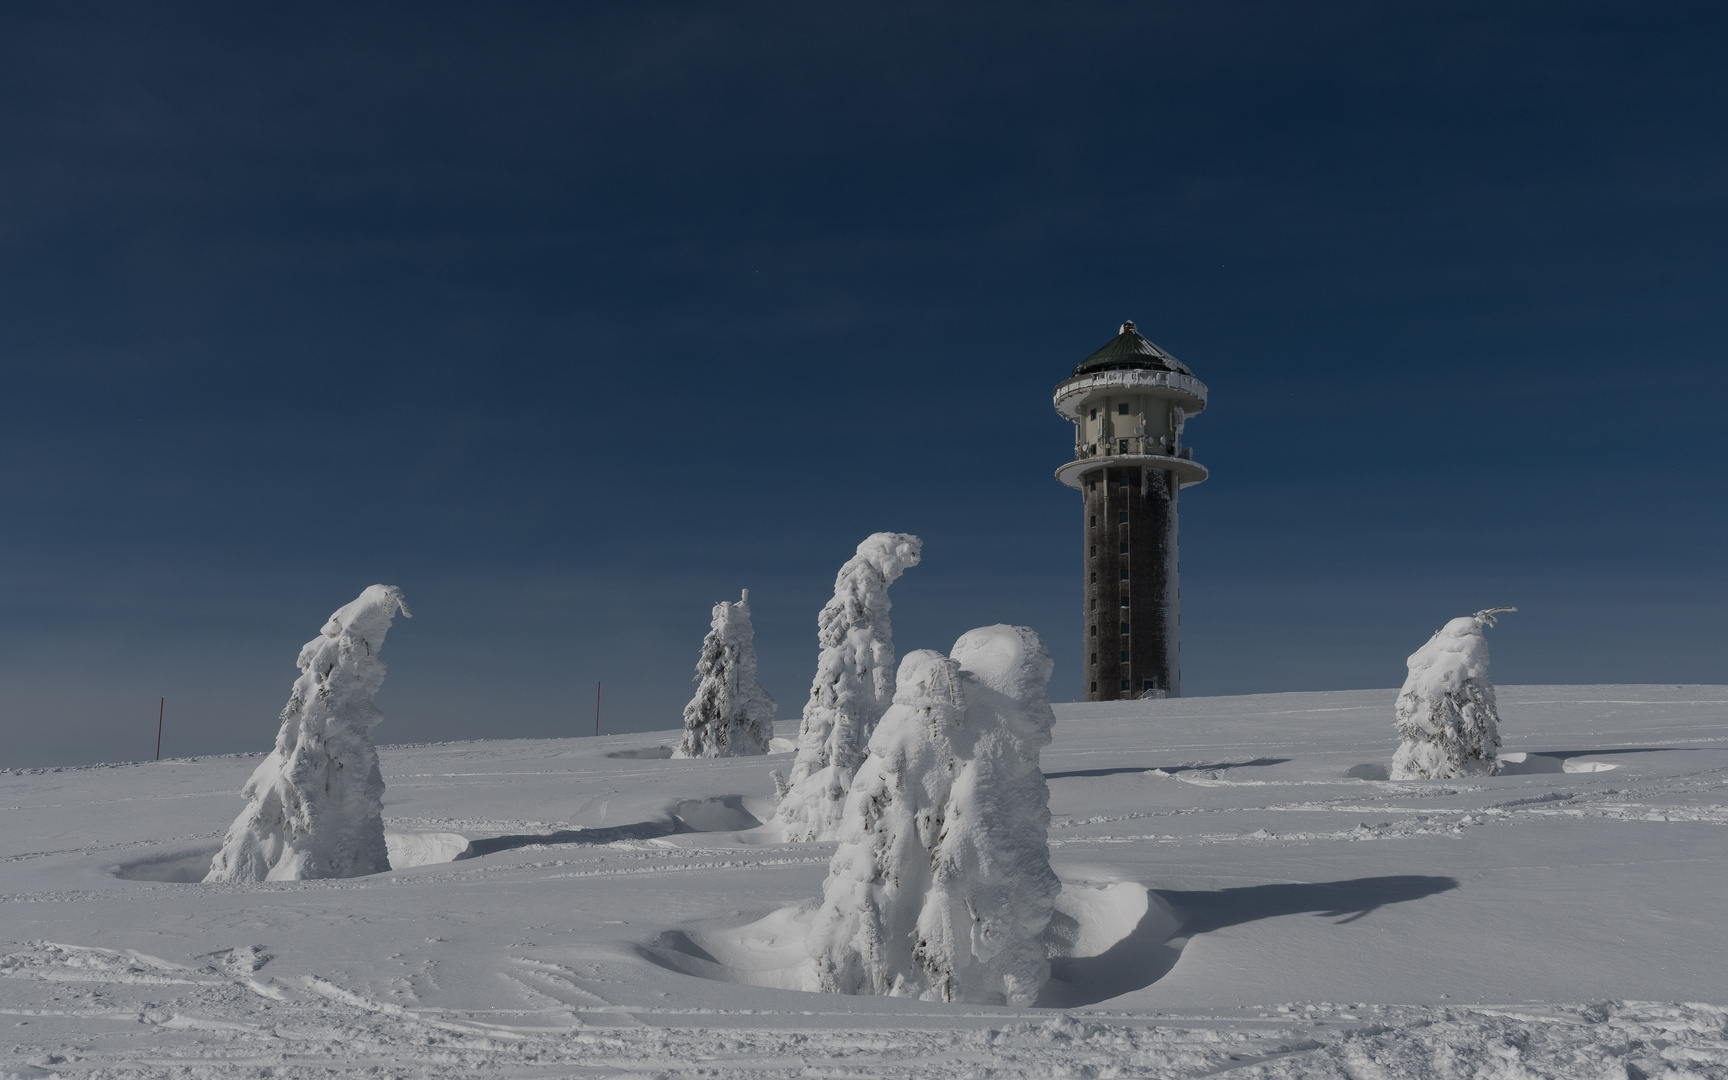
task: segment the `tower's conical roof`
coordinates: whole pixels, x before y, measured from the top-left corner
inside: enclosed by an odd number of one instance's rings
[[[1122,324],[1118,335],[1080,363],[1073,371],[1074,376],[1110,369],[1133,368],[1171,371],[1192,375],[1192,371],[1170,354],[1139,333],[1131,320]]]

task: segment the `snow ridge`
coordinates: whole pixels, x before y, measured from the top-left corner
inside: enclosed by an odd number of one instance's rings
[[[292,688],[274,750],[258,767],[241,791],[249,804],[230,827],[205,882],[248,882],[353,877],[390,870],[381,812],[384,786],[370,730],[383,718],[373,701],[387,670],[378,655],[396,612],[411,618],[401,588],[372,584],[353,601],[334,612],[319,635],[302,648],[297,661],[302,674]]]
[[[948,658],[927,649],[909,654],[901,664],[894,702],[877,727],[846,803],[841,838],[805,948],[814,961],[817,988],[834,993],[909,996],[932,1001],[1030,1005],[1050,975],[1044,933],[1061,887],[1048,862],[1048,790],[1039,766],[1039,751],[1050,742],[1054,718],[1046,692],[1053,665],[1043,641],[1028,628],[998,625],[967,632]]]
[[[719,602],[714,606],[710,633],[706,636],[695,672],[700,686],[683,711],[685,730],[673,758],[707,758],[767,754],[772,736],[777,703],[756,680],[757,663],[747,590],[743,590],[740,602]]]
[[[1488,678],[1489,650],[1483,631],[1496,623],[1496,613],[1517,610],[1502,606],[1451,620],[1407,660],[1408,676],[1395,703],[1395,723],[1401,741],[1394,758],[1390,775],[1393,780],[1454,778],[1464,776],[1498,774],[1500,741],[1494,688]]]
[[[863,761],[873,730],[895,696],[894,655],[888,587],[921,559],[921,539],[908,534],[881,532],[866,538],[837,574],[834,595],[818,615],[819,656],[816,675],[802,717],[797,751],[788,785],[781,791],[775,821],[787,841],[833,840],[838,836],[841,814],[855,774]]]

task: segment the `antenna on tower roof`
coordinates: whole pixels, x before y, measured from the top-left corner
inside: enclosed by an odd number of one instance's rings
[[[1136,330],[1136,324],[1131,320],[1127,320],[1120,326],[1119,334],[1124,334]]]

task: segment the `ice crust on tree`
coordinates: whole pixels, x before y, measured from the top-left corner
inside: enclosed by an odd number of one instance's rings
[[[819,658],[811,692],[803,711],[796,755],[789,780],[781,790],[775,821],[787,841],[832,840],[838,836],[840,817],[855,773],[865,758],[872,731],[894,698],[895,677],[888,588],[906,569],[920,563],[921,539],[908,534],[881,532],[867,537],[837,574],[834,595],[818,615]]]
[[[1390,779],[1445,779],[1471,775],[1493,775],[1499,771],[1498,753],[1500,742],[1494,689],[1488,677],[1489,653],[1484,631],[1496,622],[1495,614],[1516,608],[1493,608],[1451,620],[1407,660],[1408,675],[1395,704],[1395,723],[1401,741],[1393,760]]]
[[[683,758],[766,755],[773,733],[776,702],[756,680],[757,662],[746,589],[739,602],[733,603],[722,601],[714,605],[711,628],[704,641],[696,672],[699,688],[684,710],[685,733],[672,757]]]
[[[297,662],[302,674],[292,687],[275,747],[241,790],[249,804],[229,828],[205,882],[249,882],[352,877],[390,870],[381,812],[384,786],[370,730],[384,717],[373,701],[387,670],[378,656],[396,612],[411,618],[401,588],[375,584],[332,614],[320,634],[301,649]]]
[[[836,993],[905,996],[937,1001],[1030,1006],[1050,975],[1044,934],[1061,887],[1048,860],[1048,789],[1039,765],[1040,750],[1050,742],[1054,719],[1046,689],[1053,665],[1042,638],[1028,628],[998,625],[970,631],[958,640],[949,658],[929,649],[912,652],[901,664],[893,704],[878,724],[846,801],[840,840],[806,944],[819,990]]]

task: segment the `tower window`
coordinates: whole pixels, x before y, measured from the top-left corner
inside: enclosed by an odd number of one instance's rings
[[[1098,482],[1095,476],[1089,482],[1089,490],[1096,490]]]
[[[1131,624],[1124,622],[1119,625],[1119,634],[1126,637],[1131,635]]]
[[[1123,568],[1120,572],[1120,580],[1124,581],[1128,581],[1130,577],[1129,569]]]
[[[1096,527],[1096,515],[1089,515],[1089,525],[1092,527]]]
[[[1126,608],[1131,606],[1131,598],[1124,594],[1120,599],[1120,606]]]
[[[1097,637],[1097,628],[1096,624],[1092,624],[1090,628],[1090,637]]]
[[[1097,583],[1097,572],[1093,571],[1090,575],[1090,583]]]
[[[1142,690],[1143,692],[1157,689],[1155,679],[1142,679]]]
[[[1131,692],[1131,680],[1127,679],[1121,679],[1121,690],[1124,692]]]
[[[1128,542],[1125,540],[1120,542],[1119,547],[1119,554],[1129,554],[1129,549]]]
[[[1090,692],[1097,693],[1098,689],[1098,685],[1096,681],[1092,681],[1090,685]]]
[[[1095,407],[1090,410],[1090,414],[1089,418],[1092,420],[1096,420],[1098,415],[1098,411]]]
[[[1129,651],[1124,650],[1120,654],[1120,662],[1125,664],[1130,662],[1131,658]]]
[[[1124,402],[1118,404],[1118,411],[1119,415],[1129,415],[1129,407],[1128,403]]]
[[[1129,444],[1127,439],[1120,439],[1118,442],[1118,453],[1123,454],[1127,454],[1129,451]]]
[[[1090,545],[1090,557],[1097,557],[1097,545]]]
[[[1129,520],[1129,513],[1127,510],[1119,511],[1119,518],[1118,516],[1119,523],[1127,523]]]
[[[1092,653],[1090,661],[1092,665],[1096,665],[1098,661],[1098,653]]]
[[[1097,602],[1096,597],[1090,601],[1090,610],[1096,610],[1097,606]]]

